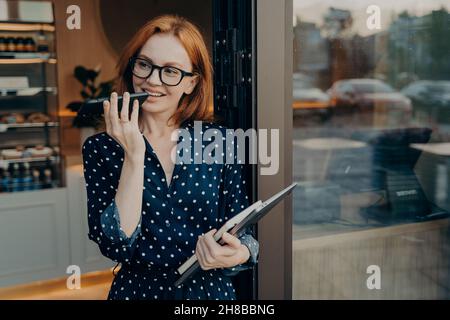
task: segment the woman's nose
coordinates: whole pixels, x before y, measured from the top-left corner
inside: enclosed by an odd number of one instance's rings
[[[155,68],[153,68],[150,75],[146,80],[149,84],[156,85],[162,85],[161,78],[160,80],[159,70]]]

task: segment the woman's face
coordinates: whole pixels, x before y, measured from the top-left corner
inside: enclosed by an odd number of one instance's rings
[[[132,80],[135,93],[146,91],[150,93],[163,94],[159,97],[149,96],[141,107],[143,112],[158,113],[167,113],[171,115],[176,111],[179,101],[183,94],[190,94],[194,89],[197,82],[197,77],[185,76],[177,86],[169,86],[161,82],[159,75],[159,70],[154,69],[150,77],[144,79],[138,78],[134,74]],[[171,34],[155,34],[145,43],[137,57],[142,58],[153,64],[160,66],[170,66],[175,67],[187,72],[192,72],[192,65],[189,57],[183,46],[175,36]]]

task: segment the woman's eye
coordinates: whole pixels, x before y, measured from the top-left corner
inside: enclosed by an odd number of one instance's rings
[[[139,60],[138,65],[139,67],[145,69],[149,69],[150,67],[150,65],[144,62],[140,61]]]
[[[178,76],[180,73],[180,71],[176,69],[172,68],[164,68],[164,74],[168,76]]]

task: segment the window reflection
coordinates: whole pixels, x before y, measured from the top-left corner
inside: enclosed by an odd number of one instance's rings
[[[450,42],[446,40],[450,31],[450,5],[443,1],[419,1],[419,3],[378,1],[384,23],[379,30],[368,30],[366,8],[374,1],[360,1],[357,5],[347,1],[322,1],[294,0],[296,19],[294,27],[294,67],[293,90],[294,138],[294,180],[299,184],[294,193],[293,298],[384,299],[450,298],[449,214],[450,210],[450,54]],[[383,275],[382,290],[369,290],[366,285],[366,268],[371,265],[378,265]]]

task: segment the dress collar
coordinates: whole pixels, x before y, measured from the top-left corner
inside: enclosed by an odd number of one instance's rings
[[[146,153],[154,155],[156,158],[156,154],[153,148],[147,138],[143,135],[142,135],[144,139],[146,146]],[[177,130],[183,129],[187,129],[190,130],[193,126],[193,120],[187,120],[181,124]],[[183,136],[181,135],[179,135],[177,143],[178,145],[182,140],[183,142]]]

